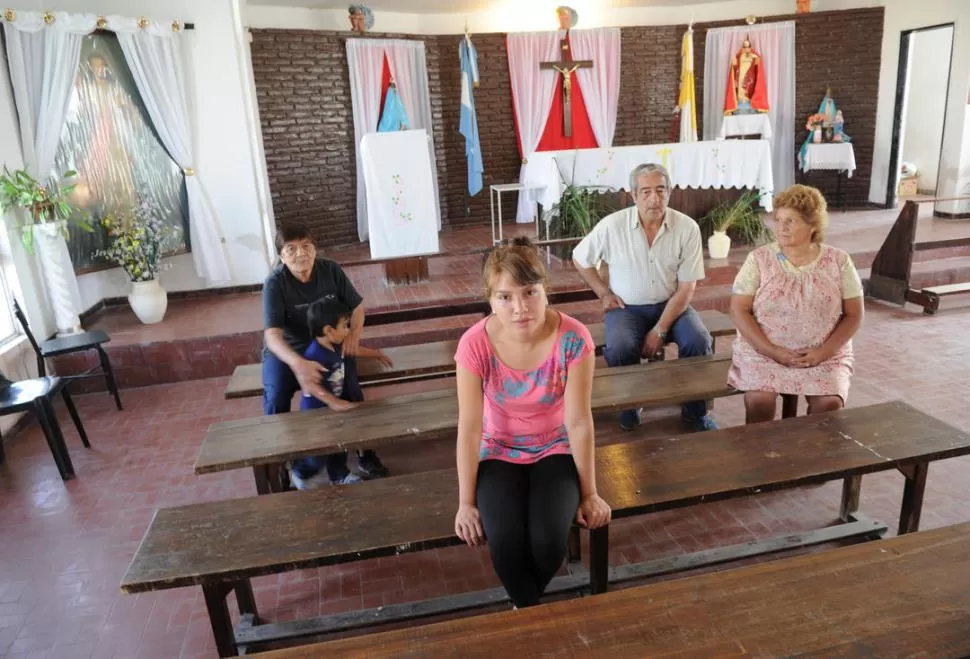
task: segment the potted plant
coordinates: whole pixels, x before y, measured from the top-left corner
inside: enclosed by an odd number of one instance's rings
[[[750,189],[734,201],[723,202],[714,208],[701,221],[709,226],[713,232],[708,239],[708,251],[711,259],[726,259],[731,246],[731,238],[727,234],[729,229],[742,243],[754,245],[762,244],[768,236],[768,230],[760,214],[755,207],[761,196],[759,192]]]
[[[611,186],[579,185],[567,183],[560,172],[565,187],[559,201],[543,213],[543,220],[549,228],[548,234],[551,239],[574,238],[581,238],[587,235],[602,218],[619,209],[614,196],[615,191]],[[552,251],[558,258],[569,260],[574,244],[553,245]],[[573,166],[575,170],[575,160]]]
[[[63,185],[52,176],[43,185],[35,179],[24,169],[11,171],[4,165],[0,178],[0,214],[19,208],[26,210],[30,220],[21,224],[21,241],[28,252],[34,253],[35,231],[43,231],[48,235],[54,236],[59,232],[68,237],[67,225],[69,221],[85,231],[93,231],[85,213],[70,202],[69,197],[76,187],[74,183]],[[62,179],[67,180],[76,177],[76,172],[68,171],[63,174]]]
[[[142,323],[153,324],[161,321],[167,309],[167,293],[157,280],[158,275],[164,267],[161,261],[163,254],[177,249],[181,230],[163,223],[161,210],[147,202],[142,202],[138,207],[122,213],[110,214],[101,220],[101,224],[106,230],[112,242],[108,248],[96,251],[96,256],[110,261],[123,268],[133,285],[128,298],[131,308]]]

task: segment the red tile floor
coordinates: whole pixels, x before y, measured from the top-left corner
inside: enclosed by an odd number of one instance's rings
[[[44,441],[35,425],[8,440],[6,464],[0,466],[0,658],[20,659],[216,657],[199,588],[127,596],[117,586],[155,508],[256,494],[249,471],[197,476],[191,471],[202,435],[209,423],[259,414],[259,399],[222,400],[223,378],[124,390],[125,411],[116,412],[107,394],[79,395],[78,405],[94,447],[86,451],[60,409],[78,478],[61,483]],[[966,332],[970,306],[957,304],[933,317],[872,303],[857,345],[857,368],[849,403],[853,406],[900,398],[962,429],[970,430],[970,334]],[[269,620],[282,620],[381,605],[496,585],[484,552],[460,547],[256,579],[254,585],[260,612]],[[824,525],[835,518],[839,502],[839,484],[831,484],[620,521],[611,530],[612,561],[630,562]],[[924,529],[970,520],[970,458],[935,463],[930,471],[923,517]],[[900,475],[884,474],[864,478],[861,510],[896,527],[902,484]],[[399,474],[453,465],[453,447],[449,441],[414,449],[381,452],[392,470]],[[714,411],[721,424],[738,424],[742,418],[741,400],[718,399]],[[680,431],[669,415],[646,428],[641,435],[659,437]],[[401,393],[400,385],[373,394]],[[601,427],[613,428],[613,419],[602,418]]]

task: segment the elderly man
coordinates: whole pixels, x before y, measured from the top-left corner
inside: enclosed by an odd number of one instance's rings
[[[659,164],[641,164],[631,172],[630,188],[636,206],[616,212],[601,220],[573,251],[573,259],[582,277],[601,300],[605,314],[605,358],[609,366],[631,365],[661,353],[668,338],[677,344],[680,356],[687,357],[713,354],[711,336],[690,304],[697,282],[704,277],[702,241],[698,224],[686,215],[667,207],[671,188],[669,173]],[[683,405],[682,417],[689,426],[697,430],[717,429],[717,424],[708,416],[705,401],[693,401]],[[620,417],[620,428],[631,430],[640,424],[639,410],[625,410]],[[608,284],[596,270],[601,261],[608,265]]]

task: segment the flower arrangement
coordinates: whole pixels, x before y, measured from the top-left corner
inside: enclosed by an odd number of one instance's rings
[[[812,131],[816,128],[820,128],[825,124],[827,119],[826,115],[819,113],[814,113],[808,117],[806,125],[806,130]]]
[[[119,214],[110,214],[102,219],[100,223],[107,231],[108,236],[113,240],[109,248],[96,251],[95,256],[108,260],[123,268],[132,282],[152,281],[165,268],[161,262],[162,255],[178,248],[181,230],[165,224],[161,219],[163,215],[157,205],[143,201],[137,208]]]
[[[93,231],[85,212],[75,207],[68,199],[76,187],[75,183],[63,185],[52,176],[43,184],[34,179],[25,169],[10,171],[5,165],[0,172],[0,215],[16,208],[22,208],[29,212],[29,220],[21,224],[21,241],[28,252],[33,252],[34,230],[37,226],[52,223],[67,237],[68,231],[67,226],[68,220],[86,232]],[[77,175],[75,171],[69,171],[62,174],[62,179],[74,179]]]

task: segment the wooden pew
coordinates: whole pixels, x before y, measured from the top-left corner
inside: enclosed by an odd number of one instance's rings
[[[391,347],[384,350],[395,364],[392,369],[384,370],[373,360],[361,360],[357,367],[362,386],[366,386],[447,376],[454,373],[454,356],[458,340],[450,340],[407,346]],[[261,396],[263,391],[261,371],[262,364],[248,364],[236,367],[225,389],[225,399]],[[727,314],[714,310],[700,310],[699,315],[713,337],[734,336],[735,326]],[[594,341],[600,349],[604,344],[604,327],[602,323],[588,325]]]
[[[295,458],[343,450],[374,448],[403,440],[432,439],[453,434],[457,428],[457,396],[454,388],[375,400],[348,412],[335,412],[325,409],[243,419],[213,424],[206,433],[195,466],[197,475],[252,466],[258,493],[281,491],[280,464]],[[654,408],[736,394],[726,383],[731,356],[719,355],[596,370],[592,395],[593,411],[598,412],[645,407]]]
[[[258,620],[249,578],[459,544],[452,531],[457,491],[456,471],[451,469],[306,492],[291,492],[157,510],[120,586],[124,592],[134,593],[202,585],[220,656],[230,656],[242,645],[356,628],[364,625],[467,609],[504,600],[501,589],[355,612],[308,621],[253,626]],[[611,504],[616,519],[846,478],[841,511],[842,524],[804,533],[608,569],[608,528],[590,533],[590,572],[575,571],[552,582],[550,593],[589,588],[595,593],[606,591],[606,583],[667,573],[851,537],[881,536],[887,526],[857,515],[858,483],[863,474],[899,470],[906,477],[898,531],[902,534],[918,530],[928,466],[931,461],[970,454],[970,436],[903,403],[897,402],[662,439],[598,447],[596,458],[600,494]],[[234,632],[225,597],[235,590],[244,624]]]
[[[566,600],[527,610],[503,612],[265,653],[265,659],[424,657],[433,659],[518,656],[701,657],[781,656],[918,657],[970,657],[970,523],[742,568],[638,587],[589,598]]]

